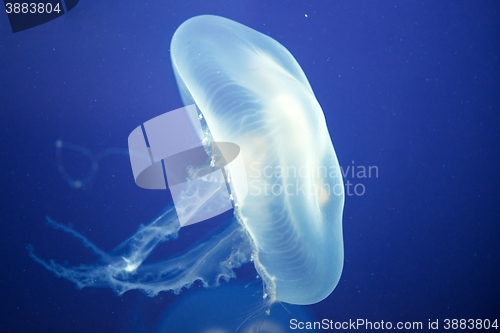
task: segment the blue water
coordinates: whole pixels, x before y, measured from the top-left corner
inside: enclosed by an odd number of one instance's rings
[[[70,176],[84,179],[91,164],[87,156],[70,149],[63,150],[62,160],[57,159],[55,143],[58,139],[84,147],[96,155],[110,148],[126,148],[128,135],[138,124],[182,105],[170,63],[169,42],[176,28],[185,20],[198,14],[215,14],[230,18],[271,36],[290,50],[305,72],[322,107],[341,166],[352,187],[344,209],[345,262],[342,277],[335,291],[325,300],[309,307],[274,306],[271,317],[286,333],[290,319],[348,321],[362,318],[375,322],[421,321],[426,329],[428,320],[438,320],[442,329],[445,319],[500,319],[499,264],[499,168],[500,86],[500,6],[494,1],[461,1],[452,5],[432,1],[375,3],[370,1],[242,2],[213,1],[153,3],[81,1],[70,13],[48,23],[13,35],[6,14],[0,15],[1,190],[2,210],[0,241],[0,329],[6,332],[180,332],[201,331],[185,324],[171,324],[171,316],[198,324],[200,329],[213,318],[228,316],[237,324],[259,312],[259,283],[250,264],[237,271],[238,277],[219,289],[202,290],[196,285],[178,295],[163,293],[152,299],[135,290],[120,297],[107,289],[76,289],[70,282],[57,278],[29,258],[25,245],[32,244],[40,257],[74,265],[93,262],[96,258],[70,237],[44,224],[46,215],[81,232],[103,250],[109,251],[158,214],[171,200],[167,191],[146,191],[135,186],[128,157],[118,151],[100,159],[98,173],[82,188],[73,188],[57,169],[61,162]],[[158,248],[151,260],[182,252],[206,234],[217,231],[229,218],[228,214],[182,231],[178,240]],[[364,179],[350,171],[371,167],[379,172]],[[193,297],[201,304],[194,312]]]

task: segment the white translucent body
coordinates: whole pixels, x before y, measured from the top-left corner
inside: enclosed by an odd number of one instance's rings
[[[200,108],[215,141],[233,142],[239,145],[246,167],[250,191],[236,213],[252,240],[255,267],[263,278],[270,299],[296,304],[316,303],[329,295],[338,283],[343,265],[342,215],[344,196],[338,161],[328,132],[323,113],[303,72],[293,56],[278,42],[256,31],[230,20],[214,16],[198,16],[183,23],[174,34],[171,45],[172,63],[185,105],[194,103]]]
[[[82,234],[47,217],[47,225],[68,233],[78,239],[99,258],[96,263],[71,266],[43,260],[36,255],[32,246],[27,246],[31,258],[56,275],[75,283],[78,288],[91,287],[110,287],[119,294],[137,288],[152,297],[163,291],[172,291],[176,293],[198,281],[204,286],[218,286],[221,280],[228,280],[235,277],[234,270],[252,260],[264,283],[268,303],[279,301],[295,304],[312,304],[320,301],[331,293],[339,281],[343,264],[342,215],[344,195],[339,165],[328,132],[323,113],[303,72],[291,54],[275,40],[235,22],[215,16],[198,16],[183,23],[173,37],[171,48],[172,61],[178,84],[186,106],[194,103],[200,108],[215,141],[238,144],[246,172],[246,183],[241,168],[235,166],[227,172],[232,194],[236,196],[235,205],[236,220],[232,220],[224,231],[203,242],[197,243],[179,255],[154,262],[145,261],[159,243],[171,241],[177,237],[180,226],[174,207],[170,205],[158,216],[146,225],[141,225],[136,232],[108,253],[101,250]],[[204,207],[211,199],[196,197],[196,207]],[[123,221],[117,221],[116,228],[120,228]]]

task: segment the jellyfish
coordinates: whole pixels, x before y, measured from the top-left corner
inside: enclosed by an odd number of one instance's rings
[[[99,168],[99,163],[102,159],[111,155],[128,155],[129,153],[126,149],[114,148],[108,148],[101,152],[95,154],[85,147],[72,143],[63,141],[62,139],[57,139],[55,143],[56,151],[56,158],[58,170],[63,179],[67,182],[69,186],[75,189],[84,189],[91,183]],[[79,177],[71,176],[66,169],[63,162],[63,150],[71,151],[82,155],[87,158],[90,163],[90,169],[84,177]]]
[[[198,243],[179,255],[152,263],[144,262],[159,243],[176,239],[180,228],[173,204],[169,206],[147,225],[140,226],[135,234],[107,254],[102,251],[77,231],[47,218],[48,224],[77,238],[100,258],[95,264],[72,267],[41,259],[28,247],[30,257],[56,275],[74,282],[78,288],[89,287],[110,287],[119,294],[137,288],[152,297],[163,291],[172,291],[176,293],[198,281],[204,286],[214,286],[235,277],[235,270],[245,263],[252,261],[264,287],[264,297],[270,305],[276,301],[299,305],[315,304],[329,296],[339,282],[343,266],[342,216],[344,201],[344,189],[339,165],[322,110],[302,69],[288,50],[274,39],[229,19],[210,15],[204,15],[189,19],[176,30],[171,42],[171,56],[174,73],[183,103],[187,105],[195,104],[210,130],[211,139],[218,142],[232,142],[239,146],[247,172],[245,180],[249,195],[233,210],[233,216],[224,230],[205,241]]]

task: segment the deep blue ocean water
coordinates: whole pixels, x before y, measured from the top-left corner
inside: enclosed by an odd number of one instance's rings
[[[304,70],[323,110],[342,169],[373,166],[379,172],[366,179],[347,174],[345,180],[358,185],[358,194],[347,195],[343,221],[346,260],[340,284],[326,300],[311,306],[276,305],[270,312],[276,328],[261,331],[290,331],[290,319],[346,321],[364,319],[374,322],[419,322],[438,321],[442,330],[446,319],[500,319],[500,197],[499,164],[500,94],[500,4],[495,1],[379,1],[195,1],[121,2],[83,0],[72,10],[58,19],[22,32],[12,33],[6,13],[0,15],[1,226],[0,233],[0,332],[189,332],[230,321],[233,328],[259,312],[258,293],[263,291],[250,264],[237,271],[238,277],[217,289],[204,290],[196,285],[178,295],[163,293],[153,299],[133,290],[120,297],[108,289],[76,289],[72,283],[54,276],[28,257],[27,244],[32,244],[40,257],[74,265],[92,262],[96,257],[67,234],[52,229],[44,223],[46,215],[79,231],[107,252],[157,215],[171,199],[166,191],[146,191],[135,186],[128,157],[123,154],[130,131],[148,119],[182,106],[170,63],[169,42],[176,28],[188,18],[202,14],[222,15],[271,36],[290,50]],[[110,148],[119,148],[98,161],[99,170],[83,189],[73,188],[57,169],[62,164],[70,176],[77,178],[87,175],[91,159],[71,149],[63,149],[58,161],[55,144],[57,139],[83,147],[94,156]],[[181,231],[178,241],[162,245],[152,257],[159,259],[185,250],[210,228],[201,225]],[[225,213],[208,226],[223,224],[230,217]]]

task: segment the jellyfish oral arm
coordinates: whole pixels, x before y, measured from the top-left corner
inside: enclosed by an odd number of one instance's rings
[[[77,238],[99,258],[95,264],[82,264],[74,267],[62,265],[51,260],[47,262],[38,257],[31,245],[26,246],[31,258],[57,276],[68,280],[75,284],[79,289],[87,287],[110,288],[120,295],[130,290],[139,290],[152,297],[163,291],[171,291],[178,294],[183,288],[188,288],[197,281],[206,287],[219,285],[221,280],[226,281],[235,277],[234,270],[250,260],[251,254],[251,247],[244,229],[238,223],[234,222],[220,234],[214,236],[208,241],[200,243],[183,253],[161,261],[149,263],[144,262],[155,247],[163,241],[171,241],[176,238],[180,226],[173,206],[169,206],[156,218],[149,225],[141,226],[137,232],[110,252],[106,253],[99,249],[85,237],[72,229],[48,218],[48,224],[54,228],[64,231]]]

